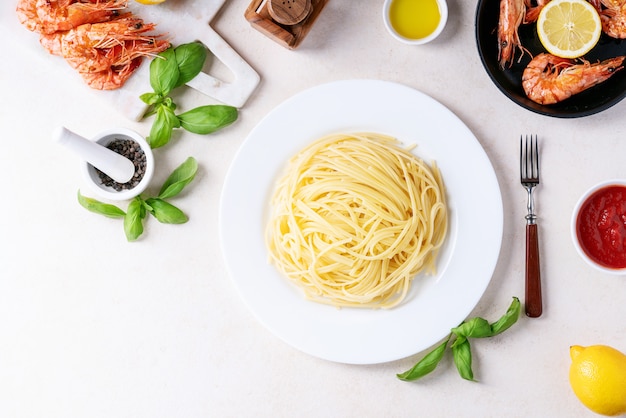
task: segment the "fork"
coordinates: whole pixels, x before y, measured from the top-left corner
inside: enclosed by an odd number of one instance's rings
[[[541,316],[542,312],[542,301],[541,280],[539,256],[538,236],[533,194],[534,189],[539,183],[539,154],[537,140],[537,136],[527,135],[525,141],[520,135],[520,171],[521,183],[526,190],[528,195],[527,207],[528,213],[525,217],[526,221],[526,249],[525,272],[525,306],[526,316],[534,318]]]

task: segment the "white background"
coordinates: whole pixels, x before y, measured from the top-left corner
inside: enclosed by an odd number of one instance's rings
[[[173,202],[191,217],[185,225],[163,225],[150,218],[140,242],[126,243],[121,222],[89,213],[75,201],[78,188],[86,194],[76,157],[52,142],[51,133],[60,124],[89,137],[117,125],[148,135],[151,120],[135,122],[87,87],[62,59],[48,55],[38,44],[38,37],[18,24],[12,0],[0,5],[0,31],[4,44],[0,76],[0,118],[3,127],[0,171],[3,180],[0,224],[0,417],[289,417],[366,416],[550,417],[595,416],[579,403],[568,384],[569,345],[608,344],[626,352],[626,279],[599,274],[582,262],[571,243],[569,228],[572,209],[580,195],[596,182],[625,175],[626,142],[623,137],[625,102],[597,115],[578,119],[556,119],[534,114],[517,106],[496,89],[481,66],[474,40],[475,1],[451,0],[448,26],[434,43],[417,47],[401,45],[386,33],[382,20],[382,1],[330,1],[301,47],[291,52],[253,30],[243,16],[247,0],[228,1],[211,24],[261,75],[261,83],[232,126],[208,138],[179,132],[167,147],[155,151],[158,168],[151,191],[156,192],[171,170],[191,155],[201,164],[196,180]],[[304,89],[326,82],[354,78],[375,78],[403,83],[434,97],[461,118],[480,141],[496,170],[504,202],[504,244],[490,285],[471,315],[494,320],[504,312],[514,295],[523,298],[525,192],[519,183],[519,134],[538,133],[542,147],[542,183],[537,192],[545,310],[541,319],[522,318],[513,328],[498,337],[472,342],[476,383],[463,381],[448,355],[433,374],[416,383],[400,382],[395,375],[411,367],[424,353],[390,363],[367,366],[337,364],[308,356],[283,343],[258,323],[242,301],[227,272],[218,241],[219,199],[227,170],[246,134],[275,106]],[[178,97],[182,109],[211,103],[211,99],[188,89]]]

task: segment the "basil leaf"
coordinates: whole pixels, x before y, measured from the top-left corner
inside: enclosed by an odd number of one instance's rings
[[[112,218],[119,218],[125,216],[125,212],[117,206],[101,202],[95,199],[83,196],[78,190],[78,200],[81,205],[88,210],[92,212],[106,216]]]
[[[450,334],[447,339],[418,362],[410,369],[401,374],[397,374],[397,376],[400,380],[407,381],[414,381],[428,374],[434,370],[443,357],[445,350],[450,339]]]
[[[209,134],[227,126],[237,120],[238,114],[237,108],[225,105],[207,105],[195,108],[179,115],[180,125],[187,131],[198,134]]]
[[[152,149],[166,145],[171,139],[173,129],[179,126],[178,121],[172,109],[164,105],[159,105],[156,111],[156,116],[151,128],[149,136],[146,139]]]
[[[461,377],[467,380],[475,381],[472,368],[472,356],[469,339],[472,338],[481,338],[493,336],[503,332],[514,324],[519,318],[521,307],[520,301],[517,297],[513,297],[513,300],[506,313],[497,321],[490,325],[485,319],[478,317],[463,322],[457,327],[452,329],[450,334],[445,342],[427,355],[411,369],[396,376],[403,380],[415,380],[434,370],[443,355],[452,334],[457,337],[450,347],[452,351],[455,365]]]
[[[513,300],[506,313],[499,319],[491,325],[492,335],[496,335],[503,332],[509,328],[518,320],[520,313],[521,309],[521,305],[519,300],[517,297],[513,297]]]
[[[188,217],[180,209],[173,205],[159,198],[150,198],[146,200],[146,202],[150,209],[149,210],[159,222],[169,224],[180,224],[188,222]]]
[[[124,218],[124,229],[126,237],[128,241],[135,241],[143,232],[143,219],[145,218],[146,212],[143,201],[137,197],[131,201],[127,209],[127,212]]]
[[[464,337],[469,338],[479,338],[490,337],[492,334],[492,329],[488,321],[484,319],[479,317],[475,317],[468,321],[463,323],[457,327],[451,330],[455,335]]]
[[[162,186],[158,196],[159,198],[164,199],[170,198],[180,193],[194,178],[197,172],[198,166],[197,161],[192,157],[190,157],[173,171]]]
[[[179,76],[177,81],[175,87],[181,86],[190,81],[198,75],[202,69],[207,56],[207,51],[204,45],[199,42],[194,42],[181,45],[175,48],[175,55],[179,71]]]
[[[472,357],[470,345],[469,340],[462,338],[461,343],[457,344],[453,344],[452,349],[453,356],[454,362],[461,377],[466,380],[475,381],[473,376],[472,365]]]
[[[163,100],[163,96],[159,94],[151,92],[149,93],[145,93],[141,95],[140,94],[140,99],[145,103],[149,105],[154,105],[159,103]]]
[[[179,77],[179,70],[175,55],[174,49],[171,47],[160,53],[151,61],[150,68],[150,84],[156,94],[163,96],[167,96],[171,90],[175,87]]]
[[[171,97],[167,96],[162,100],[163,105],[167,107],[173,111],[176,110],[177,106],[173,101]],[[180,124],[177,117],[175,121],[175,127],[180,127]]]

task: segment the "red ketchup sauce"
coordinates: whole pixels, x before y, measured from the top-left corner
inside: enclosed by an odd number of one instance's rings
[[[626,267],[626,186],[616,185],[609,185],[594,192],[581,206],[576,223],[576,230],[578,239],[584,252],[593,260],[604,267],[617,269]]]

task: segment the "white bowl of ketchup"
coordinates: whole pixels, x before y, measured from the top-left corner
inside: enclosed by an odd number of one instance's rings
[[[591,266],[605,273],[616,275],[626,275],[626,179],[615,179],[601,182],[588,190],[578,201],[574,210],[571,223],[571,233],[575,248],[582,258]]]

